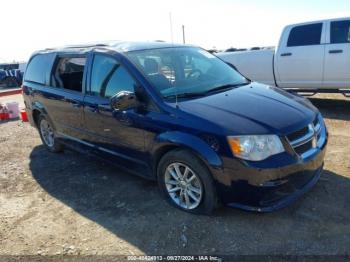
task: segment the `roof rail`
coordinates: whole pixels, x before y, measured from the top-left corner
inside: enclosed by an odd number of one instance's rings
[[[102,46],[109,46],[108,44],[98,43],[99,44],[94,44],[78,45],[70,45],[62,47],[63,48],[85,48]]]
[[[61,49],[65,49],[84,48],[101,47],[109,46],[108,44],[98,43],[94,44],[88,44],[74,45],[70,45],[58,47],[54,47],[46,48],[42,51],[47,51]]]

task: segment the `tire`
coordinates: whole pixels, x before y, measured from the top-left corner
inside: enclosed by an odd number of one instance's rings
[[[55,136],[55,134],[52,123],[43,115],[41,114],[38,119],[38,128],[41,139],[44,146],[51,152],[55,153],[62,152],[64,147],[63,146],[58,140]]]
[[[212,213],[217,206],[217,197],[212,176],[206,166],[201,160],[188,150],[178,149],[169,152],[163,156],[158,165],[157,171],[158,179],[158,183],[162,193],[170,204],[184,211],[196,214],[204,214],[208,215]],[[183,177],[178,176],[179,170],[182,176]]]
[[[17,79],[14,77],[8,77],[4,80],[4,84],[6,88],[11,88],[18,87],[19,85]]]

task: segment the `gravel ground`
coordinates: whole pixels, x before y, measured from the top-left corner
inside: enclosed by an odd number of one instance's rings
[[[187,214],[169,206],[161,197],[156,184],[134,176],[107,165],[95,159],[67,150],[62,154],[54,154],[47,152],[41,144],[37,131],[26,123],[15,121],[0,124],[0,216],[0,255],[100,254],[110,255],[157,254],[326,254],[350,254],[350,236],[350,113],[350,100],[335,95],[312,98],[312,102],[324,113],[330,134],[330,138],[324,171],[318,184],[307,194],[289,207],[273,213],[264,214],[250,213],[234,209],[224,208],[217,210],[213,216],[198,216]]]

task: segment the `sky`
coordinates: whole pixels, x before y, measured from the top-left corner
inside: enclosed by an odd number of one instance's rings
[[[144,41],[161,40],[182,43],[182,25],[185,26],[186,43],[200,46],[207,49],[215,47],[221,49],[232,47],[277,46],[282,28],[288,24],[324,19],[342,17],[350,17],[350,0],[342,0],[253,0],[140,0],[18,0],[14,1],[1,1],[1,15],[0,62],[21,61],[26,61],[34,50],[67,45],[111,40]]]

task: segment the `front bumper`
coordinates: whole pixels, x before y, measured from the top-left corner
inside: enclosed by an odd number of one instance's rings
[[[295,184],[289,181],[285,185],[269,188],[256,188],[254,189],[250,188],[250,193],[255,192],[250,195],[250,201],[238,203],[238,202],[227,203],[227,206],[234,207],[250,211],[265,212],[269,212],[280,209],[287,206],[293,202],[301,196],[308,191],[316,184],[320,177],[322,170],[323,165],[312,173],[311,177],[305,184],[302,182],[299,187]],[[304,174],[295,174],[291,175],[292,179],[297,176],[301,176]]]
[[[304,159],[286,153],[286,154],[279,157],[273,157],[264,163],[254,164],[230,158],[224,158],[224,168],[220,171],[216,170],[214,175],[217,191],[220,199],[227,206],[240,208],[245,210],[263,212],[270,212],[287,206],[313,187],[319,179],[323,169],[323,165],[328,137],[327,132],[325,128],[324,133],[325,138],[321,147],[316,149],[313,154]]]

